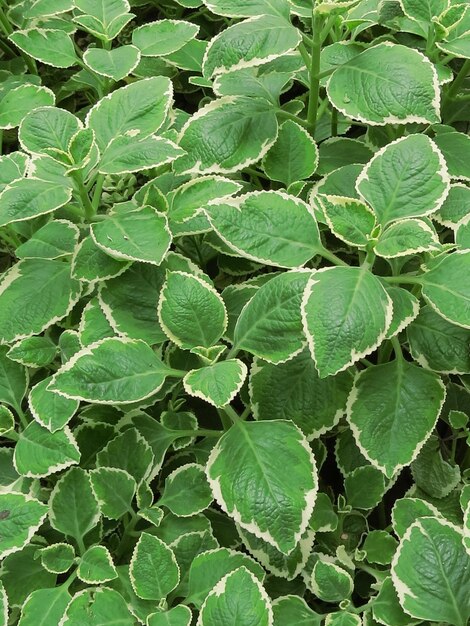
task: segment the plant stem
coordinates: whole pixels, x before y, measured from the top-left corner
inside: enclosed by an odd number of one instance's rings
[[[312,29],[313,35],[311,56],[310,73],[309,102],[308,101],[307,121],[313,136],[315,133],[318,115],[318,105],[320,90],[320,58],[322,38],[322,29],[324,21],[323,17],[312,10]]]
[[[91,202],[83,180],[82,172],[79,170],[72,173],[71,176],[77,187],[77,188],[84,212],[86,221],[91,221],[95,214],[95,209]]]
[[[95,212],[97,211],[101,197],[103,187],[105,178],[105,174],[98,174],[95,185],[94,192],[92,200],[92,205]]]
[[[403,355],[401,346],[399,341],[397,337],[392,337],[390,340],[393,347],[393,349],[395,353],[395,357],[398,359],[403,359]]]
[[[331,114],[331,136],[335,138],[338,134],[338,112],[336,108],[333,108]]]
[[[445,100],[447,102],[455,96],[459,91],[462,84],[466,78],[470,70],[470,59],[467,59],[463,64],[461,68],[456,77],[449,88],[446,95]]]
[[[408,274],[398,276],[383,276],[380,278],[391,284],[399,283],[417,285],[421,284],[420,276],[416,276]]]
[[[321,256],[335,265],[344,266],[348,266],[348,263],[347,263],[325,248],[323,248],[317,253]]]
[[[308,122],[300,118],[299,117],[281,109],[278,109],[277,114],[287,119],[289,119],[295,122],[301,126],[306,129],[309,129],[310,127]]]
[[[234,410],[229,404],[222,409],[220,410],[222,411],[229,417],[233,424],[235,424],[241,420],[240,416]]]

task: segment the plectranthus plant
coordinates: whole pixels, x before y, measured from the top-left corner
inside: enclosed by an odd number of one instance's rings
[[[0,438],[0,626],[467,626],[470,615],[470,434],[470,3],[459,0],[0,0]]]

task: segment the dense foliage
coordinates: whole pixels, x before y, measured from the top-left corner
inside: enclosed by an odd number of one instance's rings
[[[422,624],[466,626],[470,615],[470,167],[470,2],[456,0],[317,0],[192,0],[0,0],[0,121],[3,149],[0,159],[0,493],[0,624],[27,626],[404,626]]]

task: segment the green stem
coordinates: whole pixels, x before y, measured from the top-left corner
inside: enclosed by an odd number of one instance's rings
[[[86,551],[86,547],[85,545],[82,537],[77,537],[79,538],[76,538],[78,548],[80,556],[84,556],[83,555]]]
[[[220,437],[224,432],[219,430],[203,429],[191,430],[187,429],[189,430],[173,431],[178,433],[182,437],[193,437],[197,436],[210,437]]]
[[[406,284],[417,285],[421,284],[420,276],[415,276],[406,274],[399,276],[387,276],[380,278],[388,283],[392,284],[399,283]]]
[[[229,360],[235,358],[238,354],[240,350],[238,349],[236,345],[234,345],[229,351],[226,356],[226,359],[224,360]]]
[[[277,109],[277,114],[286,119],[290,119],[290,120],[294,121],[301,126],[306,129],[309,129],[310,127],[308,122],[302,119],[295,115],[283,110],[284,109]]]
[[[252,408],[251,406],[247,406],[240,416],[240,420],[245,421],[249,416],[252,412]]]
[[[331,114],[331,136],[335,138],[338,134],[338,112],[336,108],[333,108]]]
[[[461,68],[456,77],[449,88],[445,97],[446,102],[454,97],[459,91],[462,84],[466,78],[470,70],[470,59],[467,59],[463,64]]]
[[[21,407],[21,406],[18,405],[14,407],[19,417],[21,425],[23,429],[26,429],[29,424],[29,422],[26,416]]]
[[[348,266],[348,264],[333,253],[326,249],[327,248],[323,248],[317,253],[321,256],[332,263],[332,264],[342,266]]]
[[[367,253],[363,263],[362,262],[362,267],[365,269],[372,270],[374,264],[376,259],[376,256],[372,249],[367,252]]]
[[[312,15],[312,28],[313,34],[310,69],[310,77],[309,98],[307,116],[307,121],[313,136],[315,134],[318,112],[318,105],[320,90],[320,60],[322,37],[322,29],[324,22],[324,18],[313,10]]]
[[[223,411],[229,417],[233,424],[235,424],[240,421],[240,417],[233,408],[229,405],[220,410]]]
[[[1,437],[7,439],[11,441],[17,442],[19,439],[19,435],[15,432],[17,431],[11,430],[13,431],[10,431],[1,435],[0,436]]]
[[[78,570],[76,568],[69,576],[60,586],[68,589],[77,576],[77,574]]]
[[[92,205],[96,213],[99,206],[100,201],[105,178],[105,174],[98,174],[94,190],[92,201]]]
[[[393,347],[394,352],[397,359],[403,359],[403,354],[401,346],[399,341],[397,337],[392,337],[390,340]]]
[[[91,202],[88,194],[83,180],[83,176],[81,171],[76,171],[71,174],[71,176],[75,183],[77,188],[84,212],[87,221],[91,221],[96,213],[95,209]]]

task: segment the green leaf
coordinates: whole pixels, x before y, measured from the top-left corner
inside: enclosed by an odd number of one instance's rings
[[[93,491],[89,475],[86,471],[78,467],[73,467],[68,470],[56,483],[50,497],[49,504],[49,518],[52,527],[67,536],[71,537],[80,542],[87,532],[94,528],[99,519],[100,514],[97,500]]]
[[[149,206],[144,206],[131,211],[121,212],[109,215],[107,219],[91,225],[91,234],[94,241],[105,253],[122,260],[138,261],[160,265],[169,249],[172,240],[167,218],[165,214],[159,213]]]
[[[351,577],[346,570],[333,563],[320,558],[314,565],[310,581],[310,585],[315,596],[324,601],[330,603],[334,603],[342,601],[351,595],[353,588],[353,582]]]
[[[390,534],[382,530],[374,530],[369,532],[362,547],[366,554],[367,561],[371,563],[377,563],[383,565],[389,565],[398,546],[397,540]]]
[[[32,592],[27,598],[21,610],[21,615],[18,626],[49,626],[59,623],[71,599],[69,592],[66,586],[60,586],[50,589],[39,589]]]
[[[24,17],[31,19],[39,17],[47,17],[57,15],[68,11],[73,8],[73,0],[33,0],[33,2],[26,8]]]
[[[33,234],[29,240],[19,246],[16,250],[15,254],[19,259],[26,258],[39,258],[56,259],[72,254],[78,242],[79,236],[79,231],[77,226],[67,220],[55,219],[39,229]]]
[[[17,179],[25,176],[28,163],[28,157],[25,153],[18,151],[6,155],[0,156],[0,162],[1,166],[0,173],[0,192],[10,183]]]
[[[148,616],[147,621],[148,626],[190,626],[192,621],[192,613],[188,606],[178,605],[165,612],[158,613],[154,613]]]
[[[47,514],[47,506],[28,495],[10,492],[10,493],[0,493],[0,559],[20,550],[31,541],[34,534],[42,524]]]
[[[53,587],[56,581],[56,575],[47,572],[42,566],[37,556],[38,549],[37,545],[29,544],[20,551],[14,553],[6,557],[2,564],[2,581],[8,596],[10,606],[21,606],[31,592],[37,589]]]
[[[243,309],[236,324],[234,332],[234,350],[246,350],[271,363],[276,364],[286,362],[301,352],[305,346],[305,340],[302,330],[302,323],[300,313],[300,305],[303,293],[310,275],[309,271],[293,271],[280,274],[261,287]]]
[[[140,53],[138,48],[132,45],[125,45],[111,50],[107,50],[100,48],[88,48],[83,55],[83,60],[90,69],[98,74],[112,79],[117,82],[121,80],[133,72],[140,60]]]
[[[152,466],[154,457],[150,447],[142,435],[134,428],[128,428],[107,443],[106,447],[99,451],[97,455],[97,467],[108,467],[122,469],[132,476],[138,484],[149,475]]]
[[[75,554],[74,548],[70,544],[64,543],[56,543],[41,549],[40,552],[41,563],[46,570],[58,574],[66,573],[72,566],[74,564]]]
[[[470,356],[468,348],[470,341],[470,330],[452,324],[436,313],[431,306],[423,306],[417,318],[407,327],[407,335],[411,353],[414,359],[424,367],[442,373],[470,373]]]
[[[67,33],[61,30],[39,28],[35,27],[27,30],[17,30],[8,37],[14,44],[24,52],[40,62],[59,68],[67,68],[77,64],[78,59],[71,39]]]
[[[185,153],[176,144],[161,137],[150,136],[142,139],[127,135],[122,135],[112,140],[105,149],[97,169],[104,174],[126,174],[156,167],[160,167],[173,161]]]
[[[362,621],[359,615],[342,610],[333,613],[329,613],[326,617],[324,622],[325,626],[361,626]]]
[[[75,0],[74,5],[78,11],[75,11],[74,20],[77,24],[101,39],[109,41],[115,38],[129,21],[135,16],[131,13],[128,13],[130,7],[127,0]]]
[[[166,376],[171,372],[144,341],[121,338],[107,338],[80,351],[55,374],[48,388],[67,398],[103,404],[119,403],[123,404],[136,402],[144,399],[157,392],[163,384]]]
[[[424,620],[438,620],[457,626],[465,626],[470,615],[470,598],[467,592],[470,582],[469,557],[462,543],[462,533],[460,529],[441,519],[430,517],[418,520],[409,527],[401,541],[392,564],[392,579],[402,608],[413,617]]]
[[[236,253],[257,262],[287,268],[296,268],[305,264],[321,250],[320,238],[314,214],[308,205],[298,198],[280,191],[264,191],[250,193],[222,204],[212,203],[205,211],[217,235]]]
[[[142,139],[156,133],[164,122],[167,116],[173,95],[171,83],[167,77],[157,76],[140,80],[118,89],[98,102],[89,112],[86,119],[86,124],[95,131],[95,137],[100,150],[104,150],[113,139],[121,136]]]
[[[397,500],[394,505],[392,511],[392,523],[395,534],[401,539],[409,527],[417,520],[422,517],[439,517],[440,513],[433,505],[420,498],[409,497],[405,497]]]
[[[447,461],[443,458],[441,450],[441,441],[439,437],[432,435],[425,444],[417,457],[411,466],[412,475],[416,485],[426,494],[432,497],[440,499],[444,498],[449,495],[452,491],[459,483],[461,479],[461,474],[459,465]]]
[[[217,548],[219,549],[210,550],[196,556],[191,565],[189,575],[189,583],[188,600],[198,608],[200,608],[207,596],[215,585],[228,574],[242,567],[248,570],[262,583],[264,579],[265,573],[262,567],[249,556],[241,552],[227,549],[228,548]]]
[[[441,261],[432,265],[431,269],[421,277],[422,285],[422,294],[425,299],[437,312],[441,316],[448,321],[464,328],[470,328],[470,274],[468,270],[470,266],[470,251],[457,251],[444,257]]]
[[[378,594],[374,601],[372,608],[374,619],[385,626],[410,626],[414,621],[408,614],[404,612],[399,603],[397,594],[393,585],[391,577],[387,575],[381,586]]]
[[[0,289],[0,334],[4,342],[14,342],[41,332],[67,315],[77,301],[80,294],[80,283],[70,276],[70,268],[68,264],[53,260],[29,259],[19,262],[4,274]]]
[[[259,581],[249,570],[242,566],[236,570],[226,575],[213,589],[204,602],[199,617],[200,626],[236,626],[247,626],[251,623],[255,623],[260,626],[269,626],[273,620],[271,602],[266,592]]]
[[[77,573],[79,579],[88,584],[100,584],[117,578],[118,575],[111,556],[107,548],[103,546],[96,545],[89,548],[81,558],[78,566]]]
[[[345,137],[333,137],[322,142],[319,149],[319,155],[320,161],[316,173],[322,176],[344,166],[361,163],[366,164],[373,156],[373,151],[363,142],[358,140]],[[325,47],[322,52],[322,60],[327,50],[337,45],[341,53],[343,51],[356,48],[359,53],[363,49],[355,44],[347,45],[344,42]]]
[[[159,501],[159,506],[165,506],[175,515],[183,517],[189,517],[205,510],[211,503],[213,499],[211,490],[204,472],[204,467],[195,463],[190,463],[179,467],[166,478],[164,491],[162,497]]]
[[[465,218],[467,214],[467,207],[470,200],[470,190],[464,183],[455,183],[450,186],[449,192],[444,202],[438,211],[433,216],[433,220],[447,227],[454,229],[463,218]]]
[[[78,463],[80,459],[80,452],[71,432],[66,426],[63,430],[58,430],[53,433],[36,422],[31,422],[21,434],[15,448],[14,461],[16,471],[23,476],[38,478],[44,477]]]
[[[164,56],[175,52],[196,37],[199,30],[199,26],[183,20],[162,19],[155,22],[149,22],[134,29],[132,35],[132,42],[140,51],[143,56],[153,57]]]
[[[162,289],[158,306],[158,317],[165,334],[177,345],[185,349],[196,347],[209,347],[218,342],[225,331],[227,324],[227,316],[223,300],[213,287],[198,276],[180,271],[169,271],[164,285]]]
[[[423,220],[413,219],[403,219],[388,226],[380,237],[374,249],[375,254],[384,258],[395,258],[413,254],[438,250],[441,246],[436,231]]]
[[[382,42],[364,51],[336,69],[327,84],[327,94],[334,107],[346,116],[373,125],[420,123],[436,123],[440,121],[440,93],[437,72],[427,58],[416,50],[388,42]],[[372,97],[364,97],[370,93]]]
[[[136,491],[137,486],[134,478],[126,471],[118,468],[110,467],[99,467],[90,471],[91,483],[102,514],[109,519],[118,519],[131,509],[131,504]]]
[[[289,7],[285,0],[239,0],[236,5],[230,0],[204,0],[204,5],[208,7],[212,13],[226,17],[241,18],[259,15],[275,15],[287,18],[289,17]]]
[[[130,564],[130,572],[132,587],[139,598],[150,600],[160,600],[165,597],[177,586],[180,577],[179,568],[172,550],[158,537],[142,532],[133,553]]]
[[[190,395],[200,398],[213,405],[220,408],[230,403],[239,392],[244,382],[247,375],[247,369],[245,364],[236,358],[215,363],[198,369],[191,370],[184,378],[183,383],[185,391]]]
[[[257,422],[237,422],[225,433],[212,450],[206,472],[215,498],[224,511],[244,529],[271,544],[285,554],[291,553],[306,529],[313,509],[317,488],[317,472],[312,452],[300,430],[290,422],[282,420]],[[277,455],[272,455],[273,445],[277,450]],[[287,475],[283,469],[288,466],[290,470]]]
[[[363,247],[368,244],[376,224],[376,218],[373,211],[369,206],[362,202],[353,198],[349,198],[338,196],[320,194],[317,196],[318,201],[322,208],[326,223],[335,236],[349,245]]]
[[[49,149],[56,149],[67,153],[70,142],[73,137],[82,127],[80,120],[70,112],[63,109],[50,106],[44,106],[35,109],[26,116],[23,120],[19,130],[19,140],[23,148],[32,154],[50,154]]]
[[[304,328],[311,354],[321,378],[336,374],[375,350],[382,342],[391,323],[392,311],[392,301],[378,279],[363,267],[334,267],[320,270],[313,273],[305,289],[302,304],[302,316]]]
[[[68,203],[72,195],[72,191],[69,187],[57,182],[51,182],[31,177],[16,180],[4,188],[0,195],[0,227],[11,223],[20,222],[53,212]]]
[[[47,377],[42,380],[32,387],[28,399],[29,408],[35,420],[53,433],[60,430],[65,427],[75,414],[79,406],[79,401],[63,397],[49,390],[48,386],[51,381],[52,377]]]
[[[205,177],[195,178],[180,186],[170,195],[170,205],[168,213],[170,222],[184,223],[190,218],[200,215],[202,211],[211,202],[229,197],[233,195],[242,188],[241,184],[237,182],[221,176],[203,176]]]
[[[383,281],[383,285],[391,299],[393,304],[393,311],[391,323],[387,331],[386,338],[389,339],[395,336],[409,325],[417,316],[420,310],[420,304],[418,299],[408,290],[388,284]]]
[[[26,369],[21,364],[17,363],[10,359],[8,347],[4,346],[0,346],[0,401],[10,406],[18,412],[20,412],[21,404],[28,387],[28,374]]]
[[[354,469],[345,479],[344,484],[348,504],[355,509],[371,509],[378,505],[382,500],[385,492],[385,484],[384,475],[376,468],[369,465]]]
[[[100,280],[106,280],[122,274],[129,267],[129,263],[112,257],[107,254],[97,246],[91,236],[86,236],[80,243],[76,249],[72,261],[72,275],[78,279],[90,283]]]
[[[157,315],[157,307],[160,291],[164,281],[164,273],[163,269],[152,264],[135,262],[125,273],[107,282],[100,287],[98,294],[100,305],[112,327],[116,333],[138,339],[142,339],[151,345],[165,342],[166,336],[160,326]]]
[[[286,362],[275,365],[255,359],[251,372],[250,383],[250,395],[255,419],[261,420],[280,419],[290,419],[298,426],[309,440],[317,437],[333,428],[344,414],[348,395],[352,385],[352,376],[348,371],[323,379],[319,377],[309,351],[305,350]]]
[[[237,530],[247,550],[271,573],[275,576],[283,578],[290,581],[296,578],[303,569],[312,550],[314,539],[314,532],[307,530],[291,553],[287,556],[268,543],[237,526]]]
[[[466,181],[470,180],[470,169],[468,161],[468,157],[470,153],[470,137],[464,133],[456,132],[448,132],[436,135],[434,140],[439,149],[442,153],[445,159],[450,177],[456,180],[462,180]]]
[[[209,78],[238,69],[257,66],[279,57],[296,49],[301,39],[299,31],[283,18],[273,15],[259,15],[235,24],[223,30],[211,40],[205,54],[203,65],[203,76]]]
[[[51,363],[54,359],[57,353],[57,347],[49,338],[42,336],[37,336],[24,339],[13,345],[8,352],[8,358],[21,364],[28,367],[44,367]]]
[[[8,91],[2,98],[0,105],[0,129],[11,129],[19,126],[26,115],[31,111],[39,107],[50,105],[54,105],[55,101],[54,93],[46,87],[30,84],[24,84]]]
[[[73,597],[66,610],[61,620],[61,626],[104,626],[135,626],[135,617],[130,612],[125,600],[117,591],[104,587],[102,588],[96,587],[91,589],[87,589],[80,591]]]
[[[304,599],[297,595],[287,595],[276,598],[272,604],[274,621],[272,626],[289,626],[296,623],[296,626],[320,626],[322,618],[322,616],[314,612],[307,604]]]
[[[263,99],[243,96],[227,96],[210,102],[193,115],[182,128],[178,144],[188,153],[176,161],[174,168],[178,173],[192,174],[231,173],[242,169],[258,161],[266,154],[277,138],[278,130],[277,118],[272,104]]]
[[[281,182],[287,187],[294,182],[309,178],[315,172],[318,162],[318,149],[315,142],[305,129],[292,120],[288,120],[280,126],[277,140],[263,159],[263,169],[270,178]]]
[[[412,20],[416,21],[421,27],[426,34],[430,25],[434,21],[433,18],[441,15],[448,6],[447,0],[400,0],[400,4],[406,16]]]
[[[98,298],[92,298],[85,307],[83,311],[79,326],[80,340],[81,345],[84,347],[108,337],[113,337],[115,333],[100,305]]]
[[[13,414],[5,405],[0,405],[0,436],[10,432],[15,428],[15,419]]]
[[[399,358],[391,362],[369,368],[360,372],[357,377],[348,401],[347,417],[353,431],[356,442],[364,456],[376,467],[381,469],[390,479],[398,469],[411,463],[416,457],[435,426],[445,397],[445,388],[438,375]],[[414,418],[410,422],[410,414]]]
[[[434,142],[425,135],[411,135],[392,142],[379,151],[365,167],[357,180],[356,187],[361,196],[374,210],[380,223],[386,225],[395,220],[411,217],[430,215],[438,210],[444,202],[448,192],[450,183],[444,158]]]

